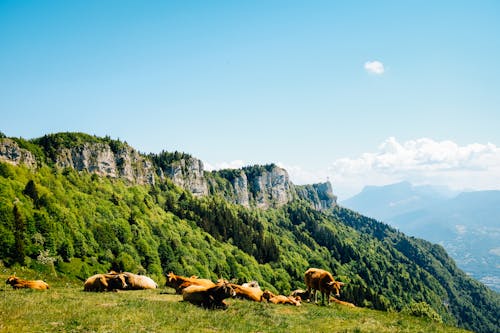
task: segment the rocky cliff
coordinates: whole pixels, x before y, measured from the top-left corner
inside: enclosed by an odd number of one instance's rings
[[[204,167],[202,161],[188,155],[184,155],[186,156],[178,160],[174,160],[163,166],[158,169],[158,173],[162,179],[165,176],[169,177],[175,184],[189,191],[196,196],[203,196],[208,194],[208,190],[207,181],[204,174]]]
[[[208,177],[210,186],[210,193],[222,193],[229,201],[249,207],[253,205],[260,208],[278,207],[288,203],[297,198],[300,198],[311,202],[312,206],[318,210],[324,210],[335,206],[337,198],[333,193],[330,182],[325,183],[301,186],[297,186],[292,183],[286,170],[273,164],[269,165],[261,166],[257,165],[234,170],[225,170],[215,171]]]
[[[206,172],[201,161],[187,154],[179,152],[142,155],[126,143],[108,138],[100,138],[81,133],[61,133],[49,135],[27,142],[28,149],[20,146],[14,139],[0,138],[0,160],[15,164],[24,164],[33,169],[44,163],[60,168],[68,168],[97,174],[104,177],[121,178],[136,184],[155,184],[155,179],[162,181],[167,177],[175,184],[189,191],[196,196],[203,196],[211,194],[221,195],[230,201],[248,207],[253,206],[265,209],[284,205],[297,198],[308,200],[315,209],[322,210],[335,206],[336,202],[330,183],[297,186],[292,183],[286,170],[273,164],[262,166],[250,166],[235,170],[225,170]],[[36,149],[37,155],[31,151]]]
[[[318,210],[325,210],[335,206],[337,202],[337,197],[333,193],[332,187],[330,182],[324,182],[326,183],[321,183],[309,185],[296,186],[296,189],[298,196],[306,200],[310,201],[314,208]]]
[[[28,150],[20,147],[18,143],[12,139],[6,138],[0,138],[0,161],[10,163],[16,165],[23,164],[30,168],[34,168],[37,166],[37,162],[35,156]]]
[[[54,162],[56,166],[64,168],[68,167],[80,171],[86,171],[97,174],[101,176],[108,176],[114,178],[122,178],[134,183],[141,184],[154,184],[154,170],[151,161],[145,158],[129,146],[124,146],[114,152],[108,143],[85,143],[79,146],[58,149]]]

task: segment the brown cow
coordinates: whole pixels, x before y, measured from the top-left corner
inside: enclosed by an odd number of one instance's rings
[[[237,297],[254,301],[259,302],[261,301],[263,292],[260,288],[261,287],[250,287],[242,285],[232,284],[229,285],[235,290],[236,296]]]
[[[264,291],[262,295],[262,299],[264,299],[274,304],[288,304],[297,306],[301,306],[301,300],[299,296],[295,297],[294,296],[274,295],[272,292],[268,291]]]
[[[10,284],[14,289],[28,288],[30,289],[45,290],[50,289],[50,287],[47,283],[42,280],[28,280],[22,279],[13,275],[6,280],[6,284]]]
[[[127,285],[124,274],[120,273],[116,273],[112,273],[104,274],[96,274],[88,278],[84,283],[84,291],[94,291],[98,292],[107,291],[115,291],[121,289],[126,289]]]
[[[198,285],[192,285],[185,288],[182,292],[183,300],[191,303],[197,305],[207,308],[212,308],[210,309],[219,308],[226,309],[227,305],[223,300],[227,298],[236,296],[235,292],[231,286],[227,281],[219,281],[215,286],[209,287]]]
[[[332,296],[331,298],[330,296],[330,301],[334,302],[338,304],[350,307],[357,307],[352,303],[351,303],[339,300]]]
[[[195,276],[189,277],[180,276],[176,275],[172,272],[169,272],[166,277],[167,278],[166,282],[166,286],[170,287],[175,289],[177,294],[182,294],[183,289],[192,285],[210,287],[216,286],[213,281],[206,279],[201,279]]]
[[[329,304],[330,293],[333,291],[338,298],[340,295],[340,287],[344,285],[344,283],[337,281],[333,278],[332,274],[324,270],[315,268],[309,268],[305,273],[305,282],[307,287],[307,291],[313,295],[316,303],[317,303],[317,293],[318,289],[322,295],[322,304],[324,304],[325,298]]]

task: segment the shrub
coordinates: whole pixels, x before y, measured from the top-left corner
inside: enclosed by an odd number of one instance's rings
[[[418,317],[425,317],[430,319],[433,321],[437,322],[442,323],[443,321],[441,317],[430,305],[425,302],[412,302],[412,303],[405,307],[402,311],[403,313]]]

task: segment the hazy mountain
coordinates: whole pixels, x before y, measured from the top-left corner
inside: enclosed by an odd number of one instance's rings
[[[367,186],[358,194],[348,199],[341,202],[342,206],[361,212],[366,215],[384,221],[397,215],[412,212],[419,209],[442,202],[458,194],[444,187],[422,186],[414,186],[408,182],[402,182],[384,186]]]
[[[344,206],[388,223],[409,235],[422,238],[443,245],[448,252],[462,269],[495,290],[500,291],[500,191],[488,191],[466,192],[450,197],[452,193],[428,186],[424,187],[413,186],[408,182],[379,187],[371,186],[366,188],[359,194],[340,203]]]

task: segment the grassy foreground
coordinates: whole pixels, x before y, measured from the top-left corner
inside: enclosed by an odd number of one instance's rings
[[[13,290],[9,285],[1,285],[0,290],[0,332],[166,332],[378,332],[466,332],[456,328],[449,327],[426,320],[397,313],[390,313],[358,308],[350,308],[333,304],[327,307],[310,304],[304,304],[300,307],[285,306],[231,299],[227,310],[206,310],[181,301],[181,296],[173,294],[173,290],[165,289],[142,291],[125,291],[113,293],[84,293],[81,286],[73,285],[54,285],[49,291],[21,290]]]

